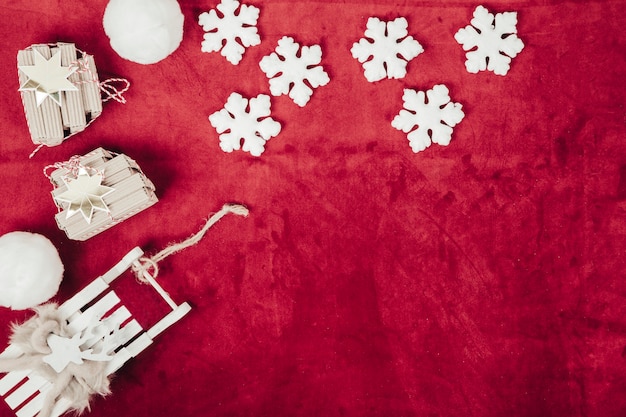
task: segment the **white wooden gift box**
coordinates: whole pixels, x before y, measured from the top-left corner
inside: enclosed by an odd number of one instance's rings
[[[57,169],[50,174],[50,179],[54,186],[52,193],[53,199],[60,211],[54,217],[60,229],[64,230],[69,239],[83,241],[97,234],[148,208],[158,201],[153,183],[146,177],[135,161],[123,154],[118,154],[99,148],[79,158],[81,165],[103,173],[104,177],[102,185],[114,188],[112,192],[102,197],[110,212],[99,211],[95,210],[89,223],[79,214],[67,217],[68,204],[54,199],[68,190],[62,178],[70,173],[64,168]]]
[[[41,105],[37,106],[36,95],[34,91],[20,91],[31,138],[34,144],[50,146],[58,145],[70,136],[85,129],[89,123],[102,113],[102,102],[97,71],[93,57],[78,51],[73,43],[59,43],[55,44],[38,44],[17,52],[17,65],[34,65],[34,49],[48,59],[60,50],[61,56],[61,66],[66,67],[75,66],[83,69],[71,74],[67,79],[79,89],[75,91],[60,91],[61,106],[46,98]],[[23,72],[18,70],[20,86],[29,79]]]

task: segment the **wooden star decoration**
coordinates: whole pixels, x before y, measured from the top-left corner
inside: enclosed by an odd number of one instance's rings
[[[71,362],[79,366],[84,363],[83,359],[94,361],[106,362],[112,360],[112,356],[108,355],[106,352],[94,353],[94,349],[83,349],[81,346],[86,342],[87,338],[79,332],[72,337],[64,337],[51,333],[46,340],[51,352],[50,354],[41,359],[53,368],[58,373],[62,372]]]
[[[19,65],[18,67],[29,79],[20,86],[19,91],[35,91],[37,106],[40,106],[47,97],[50,97],[57,105],[61,106],[61,91],[78,91],[78,88],[67,79],[72,74],[76,71],[76,67],[65,67],[61,66],[61,52],[55,53],[50,59],[46,59],[39,51],[33,50],[34,65]]]
[[[86,170],[81,169],[76,178],[64,177],[63,180],[68,189],[54,199],[69,204],[66,217],[69,218],[78,213],[81,213],[86,222],[90,224],[95,211],[111,212],[102,198],[115,190],[114,188],[102,185],[103,176],[100,172],[91,176]]]

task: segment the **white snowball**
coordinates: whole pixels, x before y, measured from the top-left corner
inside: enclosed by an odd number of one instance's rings
[[[7,307],[18,310],[34,307],[47,301],[57,293],[64,272],[64,268],[56,248],[47,238],[41,235],[27,232],[11,232],[0,237],[0,306]]]
[[[103,24],[105,32],[110,39],[112,48],[123,58],[141,64],[152,64],[164,59],[177,49],[183,39],[183,26],[184,18],[180,6],[176,0],[111,0],[105,9]]]

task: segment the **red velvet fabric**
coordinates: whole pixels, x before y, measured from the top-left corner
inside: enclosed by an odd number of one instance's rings
[[[227,202],[244,202],[251,210],[249,218],[226,217],[196,246],[162,261],[159,280],[176,301],[190,301],[194,310],[116,374],[110,398],[95,399],[89,416],[195,417],[200,416],[437,416],[446,417],[625,416],[626,412],[626,287],[624,282],[626,207],[625,92],[626,5],[625,1],[491,1],[485,4],[492,12],[518,11],[518,33],[525,46],[504,78],[489,72],[470,74],[464,68],[464,53],[452,35],[470,22],[476,1],[245,1],[261,9],[258,27],[263,43],[248,49],[237,67],[216,53],[200,53],[203,31],[196,21],[200,13],[215,7],[217,0],[181,0],[185,37],[178,51],[160,63],[144,66],[123,60],[111,49],[101,23],[106,1],[14,0],[0,6],[1,139],[0,144],[0,234],[20,230],[42,233],[57,245],[67,271],[55,301],[64,301],[138,245],[150,254],[196,231],[206,217]],[[125,104],[106,102],[103,115],[84,132],[29,159],[32,148],[17,87],[16,52],[30,44],[67,41],[94,55],[102,78],[119,75],[133,82]],[[50,183],[42,173],[42,167],[101,146],[133,157],[156,186],[159,204],[86,242],[69,241],[55,225]],[[207,116],[221,108],[232,91],[248,97],[269,93],[268,81],[258,64],[285,34],[305,45],[320,44],[330,83],[317,89],[304,109],[285,96],[271,98],[273,116],[284,127],[259,159],[242,152],[224,153]],[[424,90],[443,82],[466,113],[448,147],[436,146],[414,155],[404,134],[389,125],[402,106],[403,88]],[[406,16],[410,32],[426,51],[409,64],[406,78],[367,83],[361,66],[350,54],[351,45],[361,38],[370,15],[385,19]],[[128,274],[121,279],[119,292],[142,322],[148,323],[164,311],[163,305]],[[31,312],[0,309],[0,345],[6,345],[11,322],[24,320]],[[0,416],[12,415],[0,401]]]

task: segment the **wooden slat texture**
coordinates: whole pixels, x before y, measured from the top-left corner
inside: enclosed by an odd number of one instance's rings
[[[91,72],[85,72],[81,74],[81,79],[84,83],[82,85],[83,98],[85,105],[85,110],[90,113],[92,119],[98,117],[102,111],[102,102],[100,94],[99,82],[93,82],[93,77],[98,78],[95,62],[93,56],[88,55],[84,58]]]
[[[147,331],[148,335],[153,339],[155,338],[165,330],[172,325],[178,321],[187,314],[191,310],[191,306],[187,303],[183,303],[153,326]]]
[[[59,144],[72,135],[80,132],[86,128],[90,122],[102,113],[102,102],[100,94],[100,87],[95,62],[92,56],[86,55],[76,49],[75,45],[71,43],[59,43],[55,45],[38,44],[24,50],[18,51],[17,57],[18,65],[34,65],[33,50],[38,50],[47,60],[55,53],[61,53],[61,65],[65,67],[79,64],[83,67],[88,66],[88,71],[81,70],[73,73],[67,78],[79,89],[75,91],[64,91],[60,92],[61,102],[61,107],[47,97],[41,105],[37,107],[35,92],[31,91],[22,91],[21,94],[27,121],[33,143],[54,146]],[[22,71],[18,71],[20,86],[29,79]]]
[[[5,398],[6,403],[13,409],[14,409],[21,405],[29,398],[39,391],[39,389],[45,385],[48,381],[44,378],[40,376],[32,374],[28,377],[27,381]]]
[[[106,273],[101,276],[102,280],[108,283],[110,283],[119,276],[125,271],[130,268],[130,266],[144,254],[143,250],[139,247],[135,247],[128,253],[112,268]]]
[[[46,98],[38,108],[44,113],[44,127],[46,138],[46,144],[49,146],[59,145],[64,139],[64,134],[60,109],[60,107],[50,99]],[[51,48],[47,45],[35,45],[31,48],[37,51],[47,59],[51,58],[52,54],[58,52],[58,48]]]
[[[83,330],[95,319],[101,317],[109,311],[120,302],[120,298],[112,291],[111,291],[82,313],[77,313],[77,315],[72,317],[72,318],[68,325],[68,328],[73,335]]]
[[[80,88],[82,89],[80,73],[74,72],[67,78],[79,89],[76,91],[68,91],[62,94],[62,104],[61,109],[63,124],[64,128],[69,129],[70,133],[76,133],[85,129],[87,121]],[[77,59],[77,52],[74,44],[68,43],[59,43],[58,46],[61,54],[61,65],[67,67],[72,65],[76,65]]]
[[[40,389],[38,394],[34,397],[26,404],[16,412],[16,417],[35,417],[43,406],[47,392],[52,386],[49,382]]]
[[[38,108],[36,102],[36,95],[34,91],[22,91],[21,95],[25,111],[27,121],[33,142],[38,143],[46,138],[43,117],[43,113]],[[31,50],[20,50],[18,52],[17,59],[18,65],[30,66],[34,64],[33,54]],[[29,79],[24,72],[18,70],[20,86],[24,84]]]
[[[78,312],[83,307],[102,293],[109,287],[106,281],[101,278],[96,278],[96,279],[60,306],[59,309],[62,318],[67,319]]]
[[[31,371],[13,371],[8,373],[4,377],[0,379],[0,395],[4,395],[26,377]]]
[[[104,320],[101,321],[108,331],[116,331],[123,332],[122,324],[131,317],[129,310],[125,307],[121,305],[108,317]],[[82,350],[93,348],[99,351],[102,346],[101,340],[104,334],[98,334],[94,337],[88,340],[80,346]],[[120,337],[124,335],[124,333],[117,333]],[[116,350],[120,345],[114,347]]]
[[[68,173],[65,169],[58,169],[51,173],[50,177],[56,187],[52,192],[53,199],[60,210],[54,217],[60,229],[64,230],[70,239],[79,240],[85,240],[142,211],[158,202],[153,183],[144,175],[135,161],[122,154],[115,156],[103,149],[99,148],[81,158],[81,164],[102,171],[104,175],[102,184],[114,188],[112,192],[102,198],[110,212],[94,211],[89,224],[79,213],[67,219],[67,212],[68,204],[54,199],[68,190],[61,178]]]
[[[0,359],[9,359],[18,357],[22,354],[22,350],[16,346],[14,345],[10,345],[1,353],[0,354]]]
[[[100,170],[106,162],[115,156],[102,148],[98,148],[93,151],[85,155],[80,158],[80,163],[85,166]],[[57,169],[49,174],[51,180],[55,186],[55,188],[61,188],[65,187],[62,177],[67,174],[67,170],[63,169]]]

